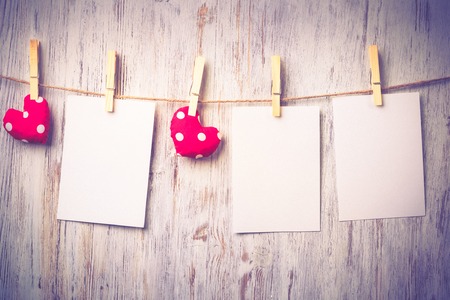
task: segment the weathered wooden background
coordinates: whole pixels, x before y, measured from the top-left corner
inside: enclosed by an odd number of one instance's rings
[[[0,128],[0,299],[100,299],[104,298],[157,299],[448,299],[450,295],[450,180],[450,85],[446,82],[402,91],[420,91],[421,99],[426,195],[426,217],[338,222],[332,109],[329,98],[292,102],[287,105],[316,105],[321,107],[321,233],[273,233],[234,235],[231,229],[232,208],[231,163],[231,111],[233,106],[250,104],[200,104],[204,124],[217,126],[224,134],[224,144],[213,157],[199,161],[174,157],[169,132],[170,117],[181,103],[158,102],[145,230],[61,221],[56,220],[62,151],[64,102],[69,92],[41,87],[41,93],[51,105],[53,130],[48,146],[25,144],[14,140]],[[382,84],[386,86],[450,75],[450,0],[351,1],[197,1],[167,0],[145,1],[0,0],[0,74],[28,80],[28,50],[30,38],[40,39],[40,77],[41,83],[104,92],[107,50],[118,50],[118,94],[183,99],[188,95],[195,56],[201,54],[207,59],[202,99],[270,99],[270,56],[278,53],[282,58],[283,96],[304,96],[369,88],[368,45],[377,43],[380,51]],[[0,78],[0,111],[2,115],[11,107],[20,108],[29,86]]]

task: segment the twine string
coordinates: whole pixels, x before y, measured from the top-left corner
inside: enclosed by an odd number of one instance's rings
[[[366,89],[364,90],[360,90],[345,92],[330,93],[306,96],[282,97],[280,101],[288,101],[307,100],[321,98],[326,98],[342,96],[359,95],[367,95],[372,94],[372,89]],[[389,86],[382,88],[382,92],[398,90],[408,88],[416,88],[422,86],[434,84],[441,82],[450,81],[450,76],[446,76],[439,78],[426,80],[422,80],[413,82]],[[188,100],[172,98],[145,97],[141,96],[119,95],[115,95],[114,99],[129,99],[144,100],[166,102],[178,102],[185,103],[190,101]],[[39,83],[39,86],[44,88],[64,91],[87,95],[98,96],[105,96],[104,93],[95,92],[79,89],[57,86]],[[205,103],[256,103],[271,102],[271,99],[223,99],[221,100],[203,100],[198,102]],[[8,76],[0,75],[0,78],[22,84],[30,85],[29,81],[23,80]]]

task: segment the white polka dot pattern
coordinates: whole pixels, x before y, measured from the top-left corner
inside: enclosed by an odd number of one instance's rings
[[[31,99],[30,95],[26,95],[24,99],[23,110],[19,110],[12,108],[8,109],[3,118],[3,125],[6,131],[14,138],[25,143],[35,143],[46,144],[48,137],[48,133],[51,125],[50,122],[50,110],[47,102],[43,97],[39,97],[35,100]]]
[[[181,141],[179,142],[183,141],[184,137],[185,136],[181,133],[177,133],[175,136],[177,141]]]
[[[184,112],[180,111],[179,111],[176,116],[177,116],[177,118],[181,120],[185,118],[185,116]]]
[[[188,115],[189,107],[187,106],[179,109],[175,112],[172,118],[170,128],[171,134],[177,155],[199,159],[210,156],[217,148],[220,142],[220,136],[216,127],[205,127],[201,125],[198,112],[193,116]]]
[[[43,134],[41,133],[45,132],[45,126],[41,124],[37,126],[36,130],[39,134]]]
[[[201,134],[200,132],[197,136],[198,140],[203,142],[204,141],[206,140],[206,136],[205,134],[201,132]]]

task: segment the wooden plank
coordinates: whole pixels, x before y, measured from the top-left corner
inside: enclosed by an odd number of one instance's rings
[[[231,228],[232,211],[231,184],[231,111],[236,104],[200,104],[203,125],[217,126],[224,135],[222,145],[211,158],[196,160],[177,158],[169,134],[170,119],[175,109],[188,104],[159,102],[157,107],[146,225],[144,230],[56,221],[62,151],[64,102],[70,93],[41,87],[40,94],[50,102],[53,128],[48,146],[27,145],[12,139],[3,129],[0,133],[0,299],[106,298],[191,299],[230,299],[393,298],[397,299],[426,298],[445,299],[450,293],[448,282],[450,259],[449,230],[450,200],[449,160],[450,139],[449,124],[450,107],[448,82],[419,88],[421,99],[426,187],[426,217],[414,218],[338,222],[336,190],[332,107],[328,99],[308,100],[287,105],[319,105],[321,110],[321,232],[233,235]],[[106,49],[115,49],[121,56],[117,69],[116,94],[184,99],[192,81],[192,59],[201,54],[207,61],[202,90],[202,99],[269,99],[270,57],[275,54],[283,57],[284,67],[282,77],[284,96],[300,96],[365,89],[370,85],[367,48],[374,43],[384,51],[379,63],[384,86],[449,75],[448,36],[450,1],[403,0],[379,3],[372,1],[351,2],[345,1],[204,1],[114,1],[0,1],[0,74],[29,80],[28,42],[32,37],[40,40],[40,83],[103,92],[105,85]],[[0,111],[4,113],[9,107],[20,108],[30,86],[0,79]]]

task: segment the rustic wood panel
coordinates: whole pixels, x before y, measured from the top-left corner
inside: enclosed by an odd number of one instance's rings
[[[56,220],[62,149],[64,102],[69,92],[41,87],[41,94],[48,99],[51,108],[53,129],[48,146],[28,145],[15,141],[1,129],[0,137],[0,299],[103,299],[101,298],[154,299],[444,299],[450,297],[450,244],[449,227],[450,199],[450,91],[448,82],[418,88],[421,98],[426,195],[426,217],[338,222],[333,131],[333,111],[328,98],[293,102],[287,105],[318,105],[321,109],[321,233],[271,233],[235,235],[231,229],[232,205],[231,190],[231,111],[233,106],[250,104],[204,104],[200,106],[204,123],[219,127],[224,134],[224,143],[212,158],[196,161],[174,157],[169,133],[169,123],[172,113],[182,104],[159,102],[157,106],[146,224],[143,230]],[[28,42],[32,37],[41,40],[41,83],[101,92],[105,89],[106,50],[118,50],[119,94],[182,99],[188,95],[195,55],[202,54],[207,60],[202,98],[207,99],[270,99],[270,55],[282,56],[283,95],[303,96],[365,89],[369,88],[368,45],[375,43],[379,46],[383,86],[449,75],[450,65],[450,2],[445,0],[353,1],[222,1],[140,0],[132,1],[68,0],[14,1],[0,0],[0,74],[24,79],[28,78]],[[0,78],[0,111],[2,115],[10,107],[20,108],[29,88],[25,85]]]

